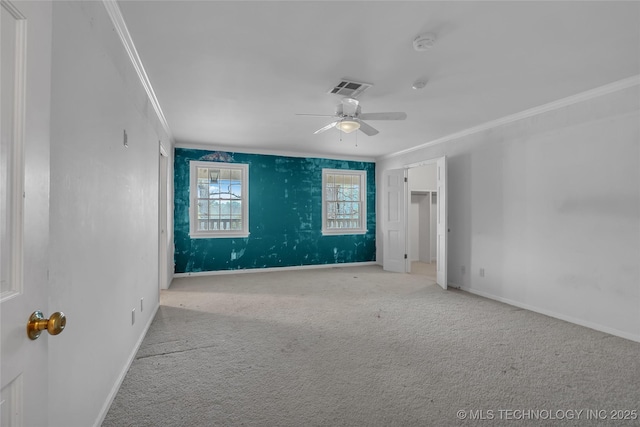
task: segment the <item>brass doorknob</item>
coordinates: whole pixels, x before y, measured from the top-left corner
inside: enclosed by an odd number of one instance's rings
[[[46,329],[51,335],[55,335],[59,334],[64,330],[66,323],[66,318],[63,312],[54,312],[49,319],[45,319],[43,313],[40,311],[36,311],[31,314],[27,327],[27,334],[30,339],[33,340],[37,339],[40,335],[42,331]]]

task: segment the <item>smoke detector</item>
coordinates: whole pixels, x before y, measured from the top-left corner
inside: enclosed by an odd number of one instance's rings
[[[420,35],[415,38],[413,42],[413,46],[416,51],[424,51],[428,50],[433,47],[437,39],[436,35],[432,33],[426,33]]]
[[[422,89],[426,86],[427,82],[426,80],[422,79],[418,79],[413,83],[412,87],[414,90],[418,90]]]

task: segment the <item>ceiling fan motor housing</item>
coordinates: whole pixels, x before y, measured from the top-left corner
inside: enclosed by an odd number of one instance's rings
[[[338,117],[349,117],[356,118],[360,113],[361,109],[360,105],[356,103],[356,104],[342,102],[336,105],[336,111],[335,115]],[[348,107],[345,109],[345,105]]]

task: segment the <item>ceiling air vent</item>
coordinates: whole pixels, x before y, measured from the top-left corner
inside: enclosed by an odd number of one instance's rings
[[[345,97],[355,98],[361,94],[364,91],[372,86],[372,84],[365,83],[352,81],[353,80],[342,79],[338,84],[328,91],[328,93],[339,95]]]

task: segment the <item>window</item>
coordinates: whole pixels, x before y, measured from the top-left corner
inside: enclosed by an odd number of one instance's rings
[[[323,199],[322,203],[323,213],[323,234],[366,234],[366,171],[323,169]]]
[[[242,164],[190,161],[190,168],[191,183],[190,188],[190,238],[245,237],[249,236],[248,219],[248,165]]]

